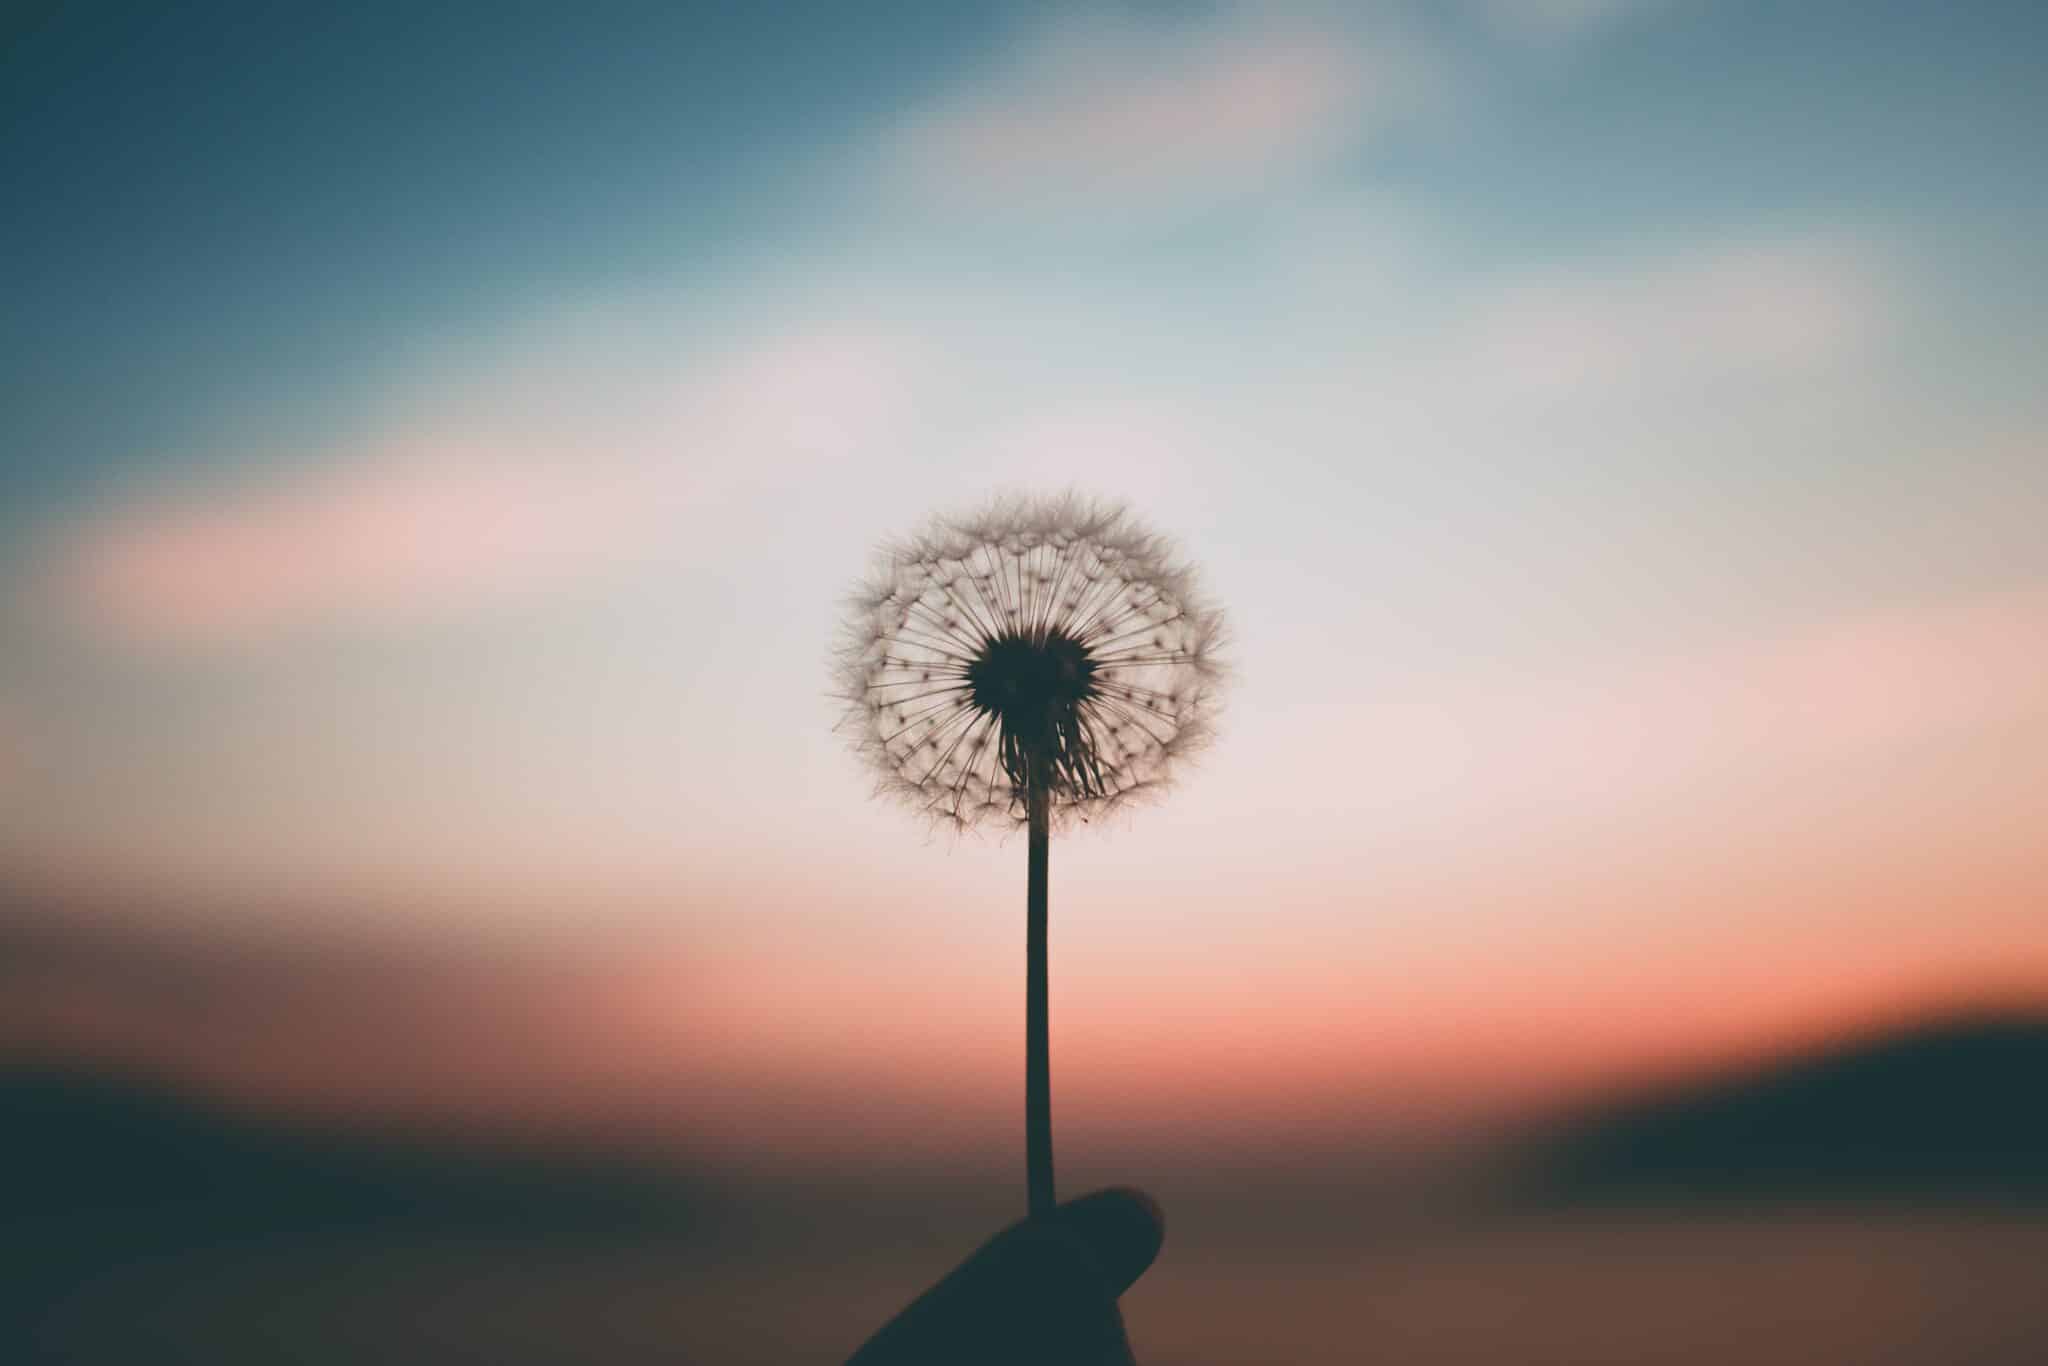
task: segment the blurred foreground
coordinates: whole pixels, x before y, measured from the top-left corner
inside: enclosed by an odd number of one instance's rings
[[[1658,1216],[1471,1228],[1352,1252],[1174,1248],[1123,1303],[1140,1358],[1145,1363],[1320,1362],[2039,1362],[2048,1322],[2040,1291],[2048,1231],[2039,1221],[1839,1213],[1825,1216],[1672,1219]],[[771,1247],[725,1257],[632,1240],[567,1245],[450,1237],[396,1241],[266,1241],[109,1268],[42,1313],[16,1361],[155,1361],[836,1362],[950,1263],[941,1255],[849,1250],[844,1256],[784,1258]]]
[[[1160,1261],[1123,1304],[1141,1360],[1158,1365],[1236,1362],[2037,1362],[2048,1347],[2048,1104],[2030,1084],[2048,1063],[2048,1020],[2008,1016],[1961,1019],[1702,1082],[1669,1085],[1433,1157],[1383,1155],[1290,1170],[1288,1156],[1227,1172],[1172,1161],[1142,1176],[1166,1205],[1170,1231]],[[48,1067],[11,1069],[0,1082],[10,1139],[3,1272],[18,1296],[5,1324],[6,1360],[139,1361],[833,1362],[1013,1213],[1006,1181],[942,1172],[920,1197],[819,1182],[779,1190],[651,1161],[455,1139],[338,1134],[235,1112],[146,1082]]]

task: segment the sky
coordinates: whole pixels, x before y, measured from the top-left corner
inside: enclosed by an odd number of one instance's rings
[[[835,730],[827,661],[843,603],[878,542],[1009,489],[1124,497],[1191,560],[1230,619],[1234,681],[1218,740],[1164,803],[1059,842],[1053,857],[1055,1104],[1082,1133],[1317,1131],[1484,1107],[1953,1001],[2048,995],[2048,855],[2034,810],[2048,772],[2048,409],[2043,396],[2048,21],[2036,6],[1695,0],[1446,0],[1446,4],[603,6],[516,12],[365,5],[317,18],[214,6],[120,21],[68,10],[13,20],[0,49],[0,255],[0,867],[17,888],[10,1049],[129,1057],[253,1094],[405,1114],[608,1117],[729,1146],[1009,1134],[1021,1020],[1021,840],[937,837],[883,803]]]

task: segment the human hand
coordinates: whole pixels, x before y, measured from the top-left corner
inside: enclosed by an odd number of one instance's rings
[[[850,1359],[846,1366],[920,1366],[924,1363],[985,1363],[989,1366],[1129,1366],[1134,1362],[1116,1299],[1153,1263],[1164,1237],[1163,1215],[1150,1197],[1130,1188],[1111,1188],[1065,1202],[1044,1218],[1025,1220],[1002,1231],[889,1322]]]

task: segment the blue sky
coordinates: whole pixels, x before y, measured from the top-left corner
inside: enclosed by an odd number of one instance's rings
[[[1164,804],[1058,843],[1053,964],[1064,1134],[1179,1133],[1195,1111],[1302,1132],[1770,1045],[1930,1004],[2048,990],[2038,808],[2048,754],[2048,404],[2042,399],[2048,19],[2032,5],[1450,0],[1436,5],[341,7],[317,20],[199,6],[150,20],[63,11],[11,29],[0,59],[0,258],[0,874],[86,895],[21,904],[97,945],[25,970],[0,1006],[0,1042],[135,1058],[225,1087],[374,1108],[639,1116],[770,1157],[838,1134],[909,1146],[1013,1129],[1018,842],[934,839],[870,796],[826,691],[840,603],[879,540],[1011,488],[1122,496],[1193,559],[1232,624],[1234,681],[1217,742]],[[399,985],[287,946],[371,938]],[[197,1012],[161,990],[215,959]],[[415,956],[420,937],[508,953]]]
[[[479,338],[586,290],[630,289],[651,277],[700,283],[731,271],[775,272],[781,253],[926,254],[950,271],[1119,270],[1134,244],[1078,233],[1049,247],[1013,221],[923,227],[921,211],[863,195],[861,164],[892,124],[992,76],[1045,31],[1084,23],[1037,6],[622,6],[602,17],[357,7],[316,21],[223,7],[125,23],[73,13],[46,19],[9,45],[10,116],[0,158],[16,191],[4,232],[17,283],[5,333],[11,424],[8,490],[33,498],[205,457],[227,421],[344,422],[395,384],[423,337]],[[1441,88],[1334,137],[1317,182],[1411,198],[1455,266],[1479,272],[1769,224],[1878,223],[1924,252],[1982,326],[1981,349],[2014,337],[2040,300],[2029,252],[2043,217],[2041,177],[2030,173],[2044,20],[2028,5],[1532,3],[1329,7],[1302,23],[1398,41]],[[1147,225],[1136,254],[1161,273],[1200,271],[1204,245],[1226,264],[1259,205]],[[1232,18],[1199,9],[1144,7],[1092,23],[1124,31],[1125,61]],[[122,403],[92,402],[112,384]]]
[[[1423,865],[1478,835],[1586,848],[1621,818],[1715,832],[1791,763],[1740,710],[1754,693],[1799,714],[1844,634],[1930,667],[1967,641],[1972,677],[2021,681],[1886,704],[1856,737],[2020,725],[2038,658],[2025,624],[2048,573],[2043,549],[2041,64],[2048,24],[2031,5],[1768,4],[1675,0],[1470,0],[1446,5],[608,7],[598,12],[356,8],[314,22],[222,8],[121,22],[68,11],[22,27],[6,47],[5,388],[0,836],[17,862],[163,881],[606,879],[703,886],[770,859],[842,857],[904,838],[832,744],[822,662],[838,598],[874,540],[1000,488],[1076,486],[1129,497],[1207,566],[1245,649],[1237,716],[1174,839],[1284,786],[1313,814],[1258,836],[1323,868],[1357,839]],[[1573,692],[1619,697],[1652,737],[1556,803],[1540,777],[1606,727],[1595,712],[1528,702]],[[1334,743],[1356,768],[1309,762]]]

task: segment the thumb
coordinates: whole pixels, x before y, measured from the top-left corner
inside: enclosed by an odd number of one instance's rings
[[[1090,1257],[1111,1297],[1120,1296],[1149,1268],[1163,1245],[1165,1226],[1163,1211],[1149,1195],[1134,1188],[1115,1186],[1057,1205],[1051,1217]]]
[[[996,1236],[890,1322],[855,1355],[848,1366],[904,1366],[908,1363],[969,1361],[1034,1366],[1052,1362],[1125,1363],[1132,1361],[1116,1299],[1153,1261],[1163,1241],[1164,1223],[1156,1202],[1135,1189],[1108,1189],[1066,1203],[1044,1218],[1021,1221]]]

